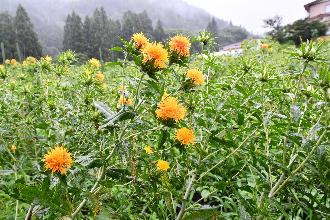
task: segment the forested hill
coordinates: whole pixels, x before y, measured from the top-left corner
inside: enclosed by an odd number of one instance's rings
[[[109,16],[114,19],[121,19],[124,12],[130,10],[134,12],[139,12],[146,10],[153,21],[161,20],[166,29],[182,29],[196,31],[205,28],[210,19],[211,15],[199,8],[192,6],[181,0],[168,0],[164,1],[154,0],[75,0],[23,0],[1,0],[1,5],[0,10],[7,10],[12,13],[15,11],[18,4],[22,4],[29,14],[33,22],[37,24],[40,23],[64,25],[65,17],[73,10],[80,15],[83,16],[92,14],[96,7],[104,7]],[[227,22],[217,18],[217,22],[220,28],[228,26]]]
[[[87,15],[92,15],[96,7],[103,7],[110,18],[121,21],[124,13],[129,10],[133,12],[141,12],[145,10],[155,26],[157,21],[160,20],[163,26],[166,31],[182,30],[192,32],[196,32],[205,29],[210,21],[211,15],[202,9],[190,5],[182,0],[168,0],[164,1],[154,0],[41,0],[1,0],[0,11],[9,11],[13,16],[19,3],[25,8],[29,15],[43,47],[45,53],[52,54],[56,54],[62,48],[63,36],[63,29],[67,15],[74,11],[83,18]],[[228,22],[217,18],[216,21],[219,30],[232,27]],[[226,37],[228,35],[226,31]]]

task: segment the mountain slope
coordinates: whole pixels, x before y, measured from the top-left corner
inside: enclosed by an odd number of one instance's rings
[[[109,17],[120,20],[124,12],[128,10],[135,12],[139,12],[146,10],[155,24],[159,18],[162,22],[166,30],[185,30],[195,32],[205,29],[212,16],[202,9],[192,6],[181,0],[168,0],[164,1],[154,0],[75,0],[16,0],[1,0],[1,5],[0,11],[7,10],[14,15],[17,5],[20,4],[27,10],[38,34],[42,45],[52,54],[61,47],[63,35],[63,28],[66,16],[74,10],[77,13],[82,16],[91,15],[96,7],[104,7]],[[228,22],[218,19],[217,20],[220,29],[228,26]]]

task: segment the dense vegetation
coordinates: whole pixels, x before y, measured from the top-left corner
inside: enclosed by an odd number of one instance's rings
[[[330,89],[329,42],[320,41],[304,43],[298,48],[265,40],[260,44],[255,41],[246,41],[243,46],[243,53],[234,57],[226,56],[216,57],[209,51],[211,39],[209,33],[202,33],[196,39],[204,50],[201,55],[191,55],[189,39],[177,35],[167,44],[150,44],[143,35],[137,34],[121,48],[117,47],[111,51],[123,53],[123,60],[105,63],[92,59],[83,65],[76,65],[77,57],[70,51],[62,53],[55,61],[48,57],[37,60],[31,57],[21,64],[12,60],[0,67],[1,78],[0,83],[0,218],[54,219],[63,217],[81,219],[297,219],[327,219],[330,215],[330,148],[329,115]]]
[[[264,20],[265,26],[272,29],[268,34],[275,40],[281,43],[293,43],[298,46],[303,42],[322,36],[325,36],[328,30],[328,28],[326,24],[318,20],[311,20],[307,18],[298,20],[292,23],[293,24],[282,25],[282,18],[279,16],[275,16],[275,17]]]
[[[28,56],[40,57],[42,54],[42,49],[38,41],[37,35],[34,31],[33,26],[27,13],[22,6],[18,6],[15,17],[14,18],[6,12],[4,13],[0,13],[0,39],[1,47],[0,62],[3,64],[6,57],[10,59],[15,58],[20,60]]]

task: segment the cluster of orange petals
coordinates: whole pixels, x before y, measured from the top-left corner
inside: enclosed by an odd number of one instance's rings
[[[142,50],[143,58],[143,62],[145,63],[149,62],[153,62],[154,67],[161,69],[165,68],[167,64],[168,60],[168,53],[167,51],[161,43],[148,43]]]
[[[188,70],[187,74],[186,74],[188,78],[190,78],[195,85],[202,85],[204,82],[204,76],[202,72],[196,69],[192,69]]]
[[[170,120],[174,120],[177,122],[185,117],[186,111],[186,109],[178,102],[177,98],[169,96],[166,92],[165,92],[160,103],[159,103],[158,107],[156,111],[156,114],[158,118],[165,121]]]
[[[57,146],[49,151],[44,157],[43,161],[44,161],[45,168],[51,170],[52,173],[59,172],[64,175],[66,172],[66,170],[70,168],[73,162],[73,160],[70,153],[69,153],[67,149],[62,146]]]
[[[118,104],[123,105],[129,106],[132,105],[132,100],[130,98],[126,97],[123,95],[121,95],[118,101]]]
[[[100,81],[101,82],[103,82],[105,78],[104,74],[102,72],[98,72],[96,75],[96,79]]]
[[[260,47],[262,48],[260,49],[269,49],[270,47],[270,45],[265,43],[262,43]]]
[[[144,37],[146,36],[142,33],[135,33],[132,37],[133,43],[134,41],[134,46],[139,49],[144,48],[148,43],[149,45],[149,41],[147,37]]]
[[[172,38],[171,38],[169,43],[170,51],[175,53],[183,57],[188,57],[190,54],[190,50],[191,44],[188,38],[180,35],[178,35]]]
[[[157,170],[162,171],[166,171],[170,168],[169,163],[169,162],[162,160],[157,160],[157,165],[156,163],[157,169]]]
[[[195,140],[195,138],[193,130],[186,128],[181,128],[177,130],[176,134],[176,138],[181,144],[186,145],[193,144]]]

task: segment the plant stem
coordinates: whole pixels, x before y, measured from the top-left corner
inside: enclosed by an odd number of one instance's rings
[[[210,172],[226,160],[238,151],[248,139],[254,135],[257,130],[256,128],[249,136],[245,138],[241,144],[229,154],[222,160],[220,161],[208,170],[202,174],[201,175],[197,181],[198,181],[203,178],[206,174]]]
[[[176,220],[181,220],[185,212],[186,203],[188,199],[189,195],[191,191],[192,185],[194,181],[196,176],[194,172],[192,175],[192,176],[188,182],[184,197],[182,203],[180,211],[178,215],[177,216]]]
[[[105,168],[103,165],[102,168],[101,166],[98,172],[98,176],[97,180],[94,185],[90,191],[90,193],[94,193],[95,189],[98,187],[99,183],[102,178],[104,174]],[[84,206],[87,201],[87,200],[85,197],[83,200],[76,209],[71,216],[73,220],[75,218],[77,214],[81,211],[82,207]]]
[[[142,73],[142,74],[139,81],[138,86],[136,90],[135,98],[134,102],[136,103],[134,107],[134,111],[135,110],[137,109],[135,108],[138,103],[138,97],[139,93],[143,78],[145,74],[146,73]]]
[[[25,220],[31,220],[32,215],[33,211],[33,206],[34,208],[33,204],[31,204],[25,217]]]
[[[323,137],[327,131],[327,129],[326,128],[319,138],[318,142],[315,145],[311,150],[307,156],[295,170],[282,182],[284,176],[279,179],[279,180],[269,194],[269,198],[271,198],[280,191],[293,176],[302,168],[312,155],[316,149],[320,144],[323,138]],[[284,175],[283,173],[282,175]]]
[[[309,61],[304,61],[304,63],[302,71],[300,72],[298,81],[296,89],[294,96],[294,98],[295,100],[298,93],[300,86],[302,78],[303,75],[309,63],[307,62]]]

